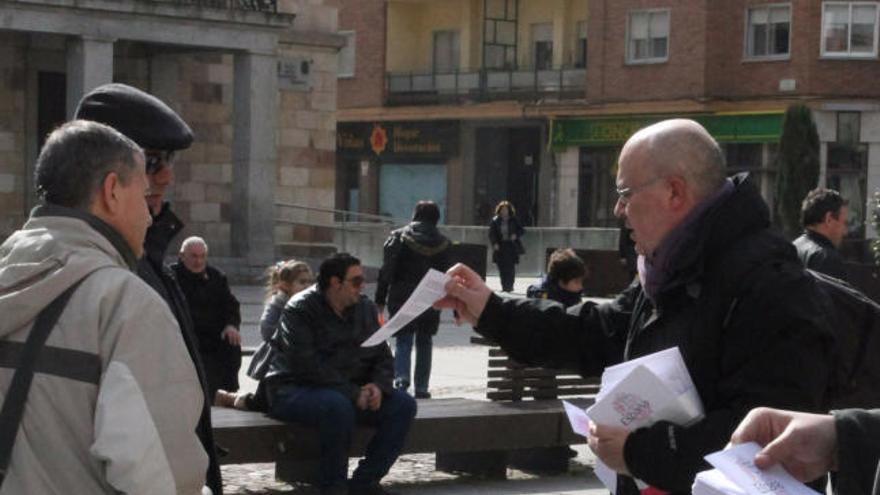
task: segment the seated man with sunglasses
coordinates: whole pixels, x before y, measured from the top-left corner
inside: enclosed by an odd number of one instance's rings
[[[269,400],[269,415],[284,421],[298,422],[317,427],[320,438],[319,488],[322,494],[382,495],[387,493],[379,484],[399,455],[416,412],[416,401],[403,391],[393,389],[393,358],[386,342],[370,348],[359,345],[379,328],[377,308],[361,291],[365,281],[360,260],[346,253],[338,253],[324,260],[320,266],[316,285],[293,296],[285,307],[272,342],[277,351],[265,379]],[[375,426],[376,432],[350,481],[346,484],[349,448],[355,425],[361,423]]]

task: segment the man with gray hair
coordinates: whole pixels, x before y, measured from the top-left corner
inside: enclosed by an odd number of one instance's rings
[[[236,392],[239,388],[238,373],[241,363],[241,352],[239,328],[241,323],[240,306],[239,302],[232,293],[225,274],[208,263],[208,245],[202,237],[192,236],[183,241],[179,254],[179,261],[170,267],[186,299],[198,343],[198,347],[208,384],[209,397],[217,404],[217,390]]]
[[[546,301],[499,297],[470,269],[460,264],[449,270],[448,294],[436,306],[456,309],[459,319],[473,324],[476,331],[499,343],[516,361],[579,370],[585,376],[598,376],[606,366],[678,346],[705,408],[705,417],[687,426],[663,421],[632,431],[606,425],[591,424],[590,447],[604,463],[617,472],[617,495],[639,494],[635,478],[656,489],[652,493],[689,494],[696,472],[709,468],[702,456],[723,448],[737,424],[752,407],[763,405],[820,411],[829,379],[833,334],[826,317],[829,301],[801,266],[792,245],[770,228],[769,209],[745,173],[727,179],[722,151],[708,132],[695,121],[678,119],[660,122],[638,131],[624,144],[618,164],[616,213],[631,230],[638,257],[639,280],[613,301],[598,305],[586,303],[566,311],[560,305]]]
[[[72,493],[200,494],[208,459],[195,432],[202,406],[201,386],[174,317],[160,296],[134,273],[151,220],[144,197],[147,186],[143,152],[134,142],[108,126],[93,122],[72,121],[51,133],[36,162],[35,181],[42,203],[33,210],[27,223],[0,246],[0,390],[3,402],[0,424],[0,479],[5,493],[67,494]]]

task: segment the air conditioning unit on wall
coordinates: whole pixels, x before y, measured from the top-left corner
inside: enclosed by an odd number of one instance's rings
[[[288,57],[279,59],[278,64],[278,72],[279,82],[283,89],[308,89],[311,84],[311,79],[310,75],[311,71],[312,60],[302,57]]]
[[[780,79],[778,87],[779,91],[786,92],[796,91],[796,79]]]

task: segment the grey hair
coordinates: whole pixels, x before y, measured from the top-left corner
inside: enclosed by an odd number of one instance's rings
[[[123,185],[127,185],[131,177],[131,173],[137,166],[136,155],[144,156],[142,149],[130,139],[109,126],[95,122],[80,120],[74,120],[63,125],[50,134],[42,148],[36,162],[34,176],[36,191],[42,201],[62,206],[84,210],[88,209],[95,194],[99,191],[106,176],[115,171]]]
[[[202,237],[196,236],[190,236],[183,241],[180,248],[180,252],[183,253],[188,247],[193,246],[203,246],[207,253],[208,247],[206,241]]]
[[[691,187],[694,196],[698,199],[705,198],[721,187],[726,177],[726,165],[724,155],[719,145],[706,129],[693,120],[683,119],[671,119],[653,125],[639,131],[633,138],[645,139],[650,147],[653,165],[658,175],[682,177]]]

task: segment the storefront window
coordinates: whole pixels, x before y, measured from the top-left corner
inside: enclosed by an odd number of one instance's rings
[[[865,230],[868,149],[867,145],[860,142],[860,120],[861,114],[857,112],[839,112],[838,116],[837,129],[837,142],[828,144],[828,152],[826,186],[839,191],[843,197],[849,200],[849,211],[848,224],[850,237],[863,237]]]
[[[616,186],[617,160],[620,149],[616,147],[584,147],[580,151],[578,206],[578,227],[618,227],[618,220],[614,215],[614,210],[617,199],[615,191]]]
[[[775,196],[774,186],[775,182],[775,161],[778,145],[774,143],[722,143],[722,148],[724,152],[729,176],[743,172],[748,172],[750,179],[759,191],[772,210]]]

